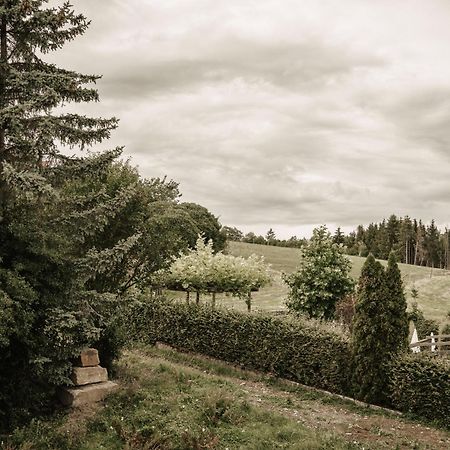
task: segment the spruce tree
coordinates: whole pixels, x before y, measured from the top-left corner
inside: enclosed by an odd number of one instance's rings
[[[385,274],[387,292],[389,304],[389,311],[388,315],[389,325],[388,333],[386,336],[386,345],[392,357],[407,350],[408,346],[409,324],[407,313],[407,303],[404,291],[400,270],[397,263],[395,253],[392,251],[389,256],[388,263]]]
[[[91,344],[100,338],[106,321],[117,303],[117,279],[100,291],[96,290],[93,282],[98,274],[106,275],[120,264],[139,239],[139,234],[124,237],[107,248],[95,248],[96,238],[136,194],[132,185],[110,195],[104,190],[93,189],[75,193],[67,186],[70,180],[103,179],[108,168],[120,153],[120,149],[81,158],[69,158],[60,153],[61,145],[86,149],[108,137],[117,124],[116,119],[91,118],[76,114],[55,113],[55,109],[69,102],[98,101],[97,91],[89,85],[99,77],[66,70],[44,62],[45,55],[85,32],[89,22],[81,15],[75,14],[68,2],[57,8],[47,8],[45,0],[4,0],[0,7],[0,347],[0,430],[10,428],[47,407],[54,388],[68,382],[71,366],[69,361],[83,346]]]
[[[381,264],[370,254],[366,260],[359,280],[353,327],[352,341],[354,370],[353,377],[356,396],[365,401],[375,403],[385,403],[387,399],[387,393],[388,379],[386,362],[389,358],[389,351],[386,346],[385,337],[389,330],[389,305],[384,270]]]

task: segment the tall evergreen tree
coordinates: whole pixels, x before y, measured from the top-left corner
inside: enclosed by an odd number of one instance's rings
[[[408,346],[408,342],[409,326],[407,312],[407,303],[404,291],[400,270],[397,263],[395,253],[392,251],[389,256],[388,263],[385,274],[386,280],[386,291],[388,298],[388,314],[387,319],[389,320],[387,333],[385,336],[385,344],[392,356],[407,350]]]
[[[386,364],[389,354],[384,341],[386,334],[389,330],[389,306],[383,266],[376,261],[373,255],[369,255],[362,269],[361,275],[359,280],[353,327],[352,340],[354,371],[353,379],[357,397],[367,402],[380,403],[386,403],[386,390],[388,383]]]
[[[335,232],[334,236],[333,237],[333,242],[336,244],[341,245],[339,244],[344,244],[345,240],[344,239],[344,233],[342,232],[340,227],[338,227]]]
[[[116,305],[117,282],[112,279],[107,290],[95,291],[93,282],[98,275],[107,276],[139,241],[139,234],[127,236],[103,249],[94,248],[95,239],[136,194],[133,185],[119,190],[112,196],[104,190],[91,190],[75,193],[68,189],[69,180],[103,179],[112,162],[120,153],[120,149],[84,158],[68,158],[59,152],[61,144],[84,149],[108,137],[117,124],[116,119],[91,118],[75,114],[55,113],[55,108],[67,103],[99,100],[97,91],[89,85],[99,78],[62,69],[44,61],[45,55],[85,32],[89,22],[81,15],[75,14],[68,2],[57,8],[47,8],[45,0],[6,0],[0,5],[0,430],[10,427],[49,404],[49,397],[54,387],[67,383],[71,367],[69,361],[83,347],[99,339],[112,304]]]

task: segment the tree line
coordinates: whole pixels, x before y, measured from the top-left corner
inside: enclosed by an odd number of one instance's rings
[[[391,215],[387,220],[383,219],[380,223],[371,223],[366,227],[359,225],[356,230],[346,235],[338,228],[333,236],[334,242],[344,245],[348,254],[366,257],[371,253],[377,258],[386,260],[392,250],[398,261],[402,263],[437,268],[450,268],[449,242],[450,237],[448,228],[440,232],[433,219],[427,226],[421,220],[413,219],[408,216],[402,217]]]
[[[431,220],[430,224],[425,224],[419,219],[406,217],[398,217],[394,214],[378,223],[371,223],[367,226],[360,225],[353,231],[345,235],[339,226],[333,236],[333,242],[342,245],[346,254],[366,257],[371,253],[375,258],[387,260],[391,251],[395,254],[397,261],[406,264],[446,269],[450,268],[450,231],[446,228],[442,231],[438,229],[434,220]],[[278,239],[271,227],[264,237],[251,232],[246,234],[234,227],[224,226],[222,232],[228,240],[286,247],[302,248],[308,243],[307,239],[293,236],[288,239]]]

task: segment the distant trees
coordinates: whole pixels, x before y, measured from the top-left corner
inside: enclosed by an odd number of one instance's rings
[[[265,240],[266,238],[266,243],[269,245],[274,245],[272,244],[276,241],[276,237],[275,233],[271,227],[266,234]]]
[[[326,227],[322,226],[314,230],[310,242],[303,247],[301,268],[296,272],[284,278],[290,289],[287,302],[289,310],[307,314],[309,317],[330,320],[334,317],[336,303],[352,291],[354,284],[350,274],[351,263],[343,253],[343,248],[334,242]]]
[[[358,387],[357,396],[365,401],[375,403],[386,403],[388,396],[388,382],[389,364],[394,357],[407,349],[408,325],[408,320],[406,312],[406,302],[402,284],[401,275],[393,251],[389,257],[388,267],[385,271],[380,263],[370,253],[363,267],[357,289],[357,299],[353,323],[352,346],[354,366],[353,376],[354,385]]]
[[[221,230],[222,234],[224,234],[226,239],[227,240],[232,241],[239,242],[243,240],[244,236],[243,232],[241,231],[235,227],[225,226],[223,226]]]
[[[288,239],[278,239],[273,229],[270,228],[265,237],[261,235],[258,235],[253,232],[249,232],[245,234],[240,230],[235,227],[223,226],[221,232],[229,241],[233,241],[276,246],[286,247],[301,248],[308,240],[296,236],[292,236]]]
[[[366,256],[371,252],[375,258],[387,259],[391,251],[394,251],[397,260],[402,263],[439,268],[450,268],[450,256],[449,249],[450,235],[449,230],[439,231],[433,219],[428,227],[420,221],[407,216],[399,218],[393,215],[379,223],[371,223],[366,228],[360,224],[355,231],[350,233],[344,237],[343,243],[347,249],[348,254],[362,256]]]

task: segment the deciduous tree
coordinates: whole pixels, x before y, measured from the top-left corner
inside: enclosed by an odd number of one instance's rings
[[[352,291],[354,284],[350,276],[351,263],[343,253],[343,249],[340,245],[333,243],[332,238],[326,227],[322,226],[313,231],[313,235],[309,243],[303,247],[301,266],[297,272],[285,277],[286,282],[290,288],[287,303],[288,308],[292,311],[304,313],[311,317],[328,320],[334,318],[336,302]]]

